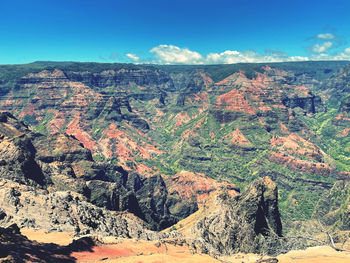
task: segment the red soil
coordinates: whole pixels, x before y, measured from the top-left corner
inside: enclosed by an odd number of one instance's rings
[[[243,135],[239,129],[238,127],[236,130],[229,134],[224,137],[226,140],[226,138],[230,138],[232,143],[236,145],[250,145],[250,143],[248,139]]]
[[[333,170],[328,164],[324,163],[316,163],[303,160],[299,160],[293,157],[294,156],[287,155],[283,153],[271,152],[269,156],[268,157],[269,160],[278,164],[282,164],[287,166],[289,169],[302,172],[307,172],[312,174],[316,174],[324,176],[329,176],[332,170]]]
[[[74,119],[70,122],[66,130],[66,132],[68,135],[72,135],[76,137],[79,141],[83,143],[84,147],[92,151],[95,149],[96,145],[96,143],[91,137],[88,133],[81,128],[79,123],[80,121],[80,116],[77,114]]]
[[[248,100],[246,100],[244,96],[236,89],[234,89],[229,92],[218,97],[217,101],[217,105],[223,107],[227,110],[232,111],[239,111],[244,112],[249,114],[253,114],[256,112],[256,108],[250,105]]]
[[[350,129],[348,128],[347,128],[343,130],[341,134],[338,135],[338,137],[344,137],[348,136],[349,132]]]
[[[210,193],[220,188],[226,188],[231,195],[236,195],[239,193],[236,191],[237,187],[233,184],[223,182],[219,182],[209,177],[204,174],[183,171],[169,178],[167,177],[164,178],[169,188],[168,189],[170,195],[174,193],[181,197],[189,200],[196,199],[199,205],[203,204],[209,197]]]

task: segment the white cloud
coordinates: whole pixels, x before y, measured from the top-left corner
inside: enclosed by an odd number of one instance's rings
[[[227,50],[223,52],[219,53],[210,53],[204,56],[199,53],[195,51],[192,51],[186,48],[181,48],[176,46],[170,45],[161,45],[151,49],[150,52],[155,54],[155,60],[152,61],[152,63],[163,64],[223,64],[244,63],[267,62],[299,61],[305,61],[310,60],[306,57],[296,56],[289,57],[285,52],[279,51],[269,50],[262,54],[255,51],[250,50],[241,52],[234,50]]]
[[[348,43],[347,42],[343,37],[333,33],[321,33],[319,34],[311,37],[308,39],[314,42],[310,47],[309,45],[308,50],[311,59],[316,60],[333,60],[338,58],[342,52],[339,52],[339,48],[344,45]]]
[[[313,41],[318,41],[308,48],[309,56],[290,56],[285,52],[277,50],[267,50],[261,53],[253,50],[238,51],[236,50],[228,50],[218,53],[200,54],[199,52],[191,50],[187,48],[183,48],[173,45],[160,45],[152,48],[148,51],[153,55],[149,58],[141,58],[132,53],[125,54],[129,59],[135,62],[140,63],[169,64],[186,64],[190,65],[203,64],[223,64],[246,63],[273,62],[303,61],[316,60],[350,60],[350,47],[348,47],[342,51],[332,52],[338,49],[338,47],[346,42],[340,37],[330,33],[324,33],[313,37]]]
[[[202,55],[197,52],[192,51],[186,48],[180,48],[176,46],[170,45],[160,45],[156,47],[155,47],[150,50],[150,52],[155,54],[158,63],[163,64],[201,64],[203,63],[203,59]]]
[[[207,55],[205,59],[207,65],[208,64],[229,64],[243,62],[250,62],[248,57],[245,56],[240,53],[241,52],[228,50],[221,53],[211,53]]]
[[[317,37],[319,39],[330,40],[335,39],[335,35],[330,33],[325,33],[321,34],[318,34]]]
[[[350,47],[347,47],[342,51],[329,54],[327,53],[312,54],[311,57],[312,60],[350,60]]]
[[[126,53],[128,54],[125,54],[128,58],[135,62],[137,62],[141,59],[136,55],[131,53]]]
[[[350,47],[345,48],[342,52],[340,52],[334,55],[332,59],[335,60],[350,60]]]
[[[208,54],[202,54],[196,51],[172,45],[167,45],[165,44],[153,47],[149,51],[152,56],[140,57],[133,53],[124,54],[128,59],[136,63],[170,64],[186,64],[190,65],[205,64],[223,64],[246,63],[277,62],[299,61],[320,60],[350,60],[350,47],[349,47],[340,52],[340,47],[346,45],[347,43],[342,37],[337,35],[334,33],[320,33],[307,39],[313,43],[305,50],[310,54],[307,56],[290,56],[285,52],[277,50],[266,50],[263,52],[259,52],[252,50],[236,51],[238,50],[227,50],[217,53],[213,52]],[[108,58],[113,60],[116,55],[113,54]],[[105,58],[100,58],[101,60],[105,60]]]
[[[316,44],[312,46],[312,52],[317,53],[322,53],[326,52],[333,47],[333,43],[329,41],[319,44]]]
[[[290,59],[287,61],[307,61],[311,60],[307,57],[297,56],[293,56],[288,58]]]

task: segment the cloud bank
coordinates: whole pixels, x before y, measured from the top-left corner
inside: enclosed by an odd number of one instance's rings
[[[150,57],[146,58],[140,57],[133,53],[129,53],[125,54],[128,60],[135,63],[171,64],[190,64],[194,65],[201,64],[222,64],[245,63],[274,62],[302,61],[317,60],[350,60],[350,46],[343,49],[339,48],[348,43],[341,37],[332,32],[332,33],[327,32],[314,35],[307,40],[313,42],[307,47],[308,56],[290,56],[285,52],[278,50],[267,50],[262,53],[252,50],[239,51],[237,50],[228,50],[218,53],[200,54],[199,52],[185,48],[166,44],[155,46],[149,50]]]
[[[261,62],[269,62],[292,61],[307,61],[309,58],[298,56],[293,56],[289,57],[285,52],[273,50],[268,50],[263,54],[250,50],[241,52],[234,50],[227,50],[223,52],[219,53],[210,53],[205,56],[195,51],[190,50],[187,48],[182,48],[172,45],[160,45],[152,48],[150,51],[154,56],[154,60],[149,63],[166,64],[228,64],[244,62],[248,63]]]

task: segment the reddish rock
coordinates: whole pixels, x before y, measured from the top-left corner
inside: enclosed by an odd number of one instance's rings
[[[164,177],[164,179],[168,188],[168,193],[171,195],[177,195],[184,199],[191,200],[195,199],[200,207],[210,196],[210,193],[222,188],[227,190],[228,193],[232,196],[236,196],[239,192],[238,188],[233,184],[225,182],[219,182],[209,177],[204,174],[195,173],[183,171],[171,177]]]

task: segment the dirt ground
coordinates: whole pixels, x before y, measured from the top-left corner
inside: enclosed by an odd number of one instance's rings
[[[76,262],[84,262],[88,263],[97,262],[107,262],[116,263],[120,262],[127,263],[160,263],[164,262],[173,263],[200,263],[204,262],[213,263],[220,262],[243,263],[252,263],[257,261],[261,256],[253,254],[238,254],[228,257],[222,257],[218,259],[202,254],[192,254],[187,246],[183,246],[164,243],[160,243],[157,241],[146,241],[127,239],[118,239],[110,237],[101,239],[102,244],[92,247],[91,251],[73,252],[70,256],[76,259]],[[326,246],[320,246],[301,250],[292,251],[278,256],[279,263],[350,263],[350,252],[340,252]],[[72,233],[62,232],[54,232],[48,233],[44,230],[22,229],[21,232],[30,239],[40,242],[47,243],[53,243],[65,246],[72,242],[73,237]]]

